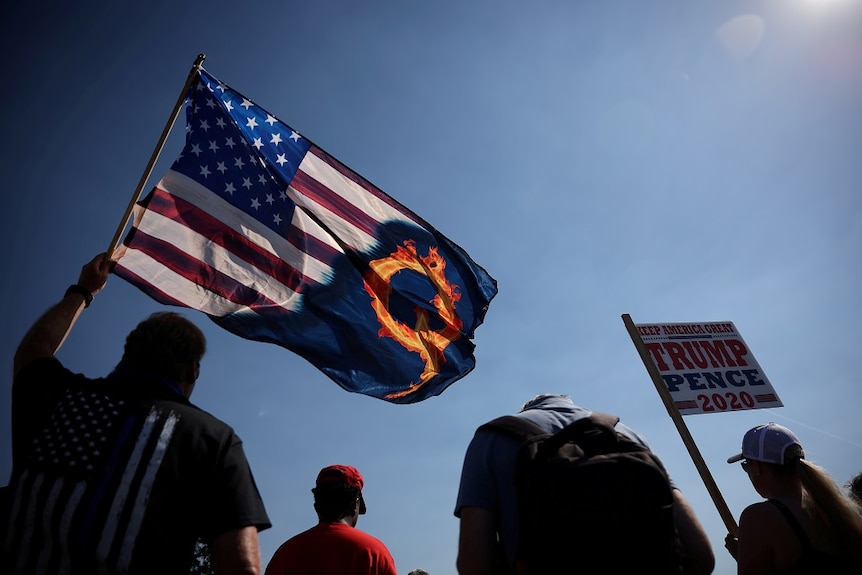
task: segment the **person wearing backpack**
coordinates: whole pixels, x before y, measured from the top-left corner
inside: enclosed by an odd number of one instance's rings
[[[637,572],[710,574],[716,562],[707,535],[688,502],[667,475],[660,461],[649,449],[645,439],[609,414],[598,414],[576,405],[567,395],[543,394],[528,401],[516,416],[503,416],[478,428],[466,452],[454,514],[461,520],[456,566],[460,575],[562,573],[628,573]]]

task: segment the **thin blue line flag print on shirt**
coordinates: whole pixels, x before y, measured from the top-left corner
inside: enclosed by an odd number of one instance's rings
[[[475,367],[473,336],[497,290],[497,282],[464,251],[428,223],[260,107],[200,69],[186,100],[186,144],[179,157],[151,192],[135,206],[133,226],[113,257],[118,262],[113,272],[161,303],[200,310],[223,328],[244,338],[274,343],[301,355],[346,390],[398,403],[414,403],[439,394]]]

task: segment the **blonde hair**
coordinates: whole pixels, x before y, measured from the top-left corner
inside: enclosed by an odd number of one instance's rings
[[[862,557],[862,517],[853,501],[843,493],[840,486],[828,473],[825,469],[805,459],[797,459],[788,464],[797,474],[805,490],[813,502],[815,507],[814,511],[825,524],[834,537],[841,554],[847,556]]]

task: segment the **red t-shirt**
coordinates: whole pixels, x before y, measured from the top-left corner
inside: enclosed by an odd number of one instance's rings
[[[281,545],[274,554],[266,568],[264,575],[396,575],[395,562],[388,550],[381,541],[370,535],[344,523],[337,522],[319,524],[308,530],[293,537]]]

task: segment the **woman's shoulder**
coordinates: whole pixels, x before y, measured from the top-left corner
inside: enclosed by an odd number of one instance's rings
[[[774,504],[769,501],[763,501],[751,504],[744,509],[740,517],[740,522],[746,521],[754,526],[761,527],[772,525],[779,523],[785,523],[782,513]]]
[[[790,546],[796,549],[800,543],[793,530],[782,512],[776,505],[769,501],[762,501],[750,505],[744,509],[740,517],[740,538],[746,535],[770,542],[775,547],[783,547]]]
[[[785,571],[793,567],[799,559],[803,550],[802,542],[798,538],[777,506],[767,500],[749,505],[740,515],[739,538],[740,542],[746,541],[749,546],[759,549],[764,561],[769,562],[774,570]]]

